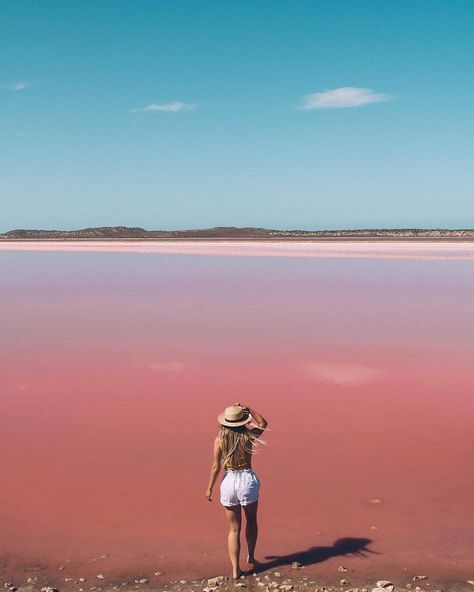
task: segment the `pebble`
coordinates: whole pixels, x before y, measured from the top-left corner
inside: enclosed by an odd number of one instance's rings
[[[208,579],[207,582],[208,586],[214,586],[222,584],[224,581],[224,576],[216,576],[216,577]],[[186,583],[186,581],[182,581],[181,583]]]
[[[238,583],[234,585],[237,587],[246,587],[246,584],[241,582]]]
[[[347,580],[343,578],[344,579],[342,579],[339,581],[341,585],[347,585],[349,584],[349,580],[348,582]]]
[[[293,585],[287,584],[281,584],[279,587],[279,589],[285,591],[283,592],[288,592],[293,589]]]
[[[375,499],[370,500],[370,503],[374,504],[378,504],[382,503],[382,500],[378,498],[373,498]]]
[[[293,563],[292,561],[291,567],[294,569],[298,569],[303,567],[302,563],[298,562],[299,561],[294,561]]]
[[[376,583],[376,587],[387,590],[389,592],[393,592],[394,588],[394,584],[390,581],[386,580],[381,580]]]
[[[162,574],[162,572],[158,571],[153,574],[156,576],[161,576]]]
[[[425,575],[416,575],[412,577],[413,581],[422,580],[427,579],[427,576]]]
[[[348,570],[347,568],[342,565],[339,565],[337,568],[338,571],[341,572],[347,572]]]
[[[100,579],[104,579],[106,577],[101,573],[100,573],[96,575],[96,578]]]
[[[48,586],[41,588],[41,592],[59,592],[56,588]]]
[[[274,572],[274,575],[277,577],[281,577],[281,573],[279,572]]]

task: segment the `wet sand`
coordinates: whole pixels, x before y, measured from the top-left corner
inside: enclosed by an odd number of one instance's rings
[[[10,592],[115,592],[119,590],[127,592],[311,592],[470,592],[474,585],[474,581],[438,581],[425,574],[405,574],[393,582],[385,578],[377,577],[372,578],[362,577],[346,566],[344,561],[338,564],[331,576],[320,578],[306,574],[305,566],[297,562],[290,567],[272,571],[247,572],[237,580],[233,580],[228,576],[218,575],[207,578],[169,580],[159,571],[150,574],[125,572],[120,577],[110,578],[107,574],[97,570],[88,577],[84,576],[85,569],[79,570],[68,564],[59,566],[53,571],[45,572],[40,565],[30,566],[16,573],[13,580],[4,581],[4,590]],[[97,564],[98,569],[104,567],[103,562]]]

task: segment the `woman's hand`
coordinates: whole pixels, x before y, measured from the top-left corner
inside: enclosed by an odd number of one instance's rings
[[[210,503],[212,500],[211,496],[212,494],[212,489],[207,489],[205,493],[205,496]]]
[[[233,405],[239,406],[241,407],[243,411],[245,411],[250,412],[250,411],[249,407],[244,405],[241,403],[236,403]]]

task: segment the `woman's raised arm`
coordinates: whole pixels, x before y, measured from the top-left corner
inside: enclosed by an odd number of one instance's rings
[[[264,429],[268,426],[268,422],[267,421],[260,413],[253,409],[248,406],[245,406],[239,403],[237,404],[242,406],[244,411],[247,410],[255,421],[259,428]]]

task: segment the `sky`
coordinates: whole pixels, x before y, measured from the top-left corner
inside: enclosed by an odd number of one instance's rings
[[[12,0],[0,3],[0,233],[15,228],[69,229],[110,225],[140,226],[149,229],[178,229],[223,226],[317,229],[352,228],[474,228],[474,2],[470,0],[337,0],[184,1],[180,0]]]

